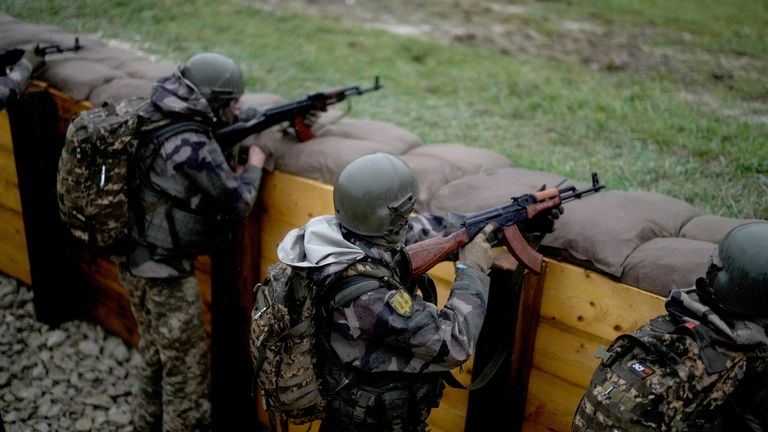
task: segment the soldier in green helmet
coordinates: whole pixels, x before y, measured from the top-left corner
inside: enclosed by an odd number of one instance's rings
[[[673,290],[665,304],[668,314],[653,319],[631,335],[619,337],[606,352],[601,354],[602,360],[578,409],[571,428],[575,431],[666,431],[689,430],[714,431],[768,431],[768,221],[746,223],[731,230],[712,251],[706,276],[698,279],[693,287]]]
[[[431,409],[439,405],[443,389],[440,373],[460,366],[473,354],[486,311],[489,283],[488,271],[492,263],[491,246],[486,238],[493,227],[488,226],[459,252],[455,278],[446,306],[439,308],[426,297],[432,282],[425,276],[412,280],[408,258],[404,252],[404,245],[452,232],[461,220],[459,216],[440,217],[428,214],[411,216],[420,189],[412,171],[402,160],[389,154],[377,153],[354,160],[339,173],[334,186],[335,215],[316,217],[303,226],[290,232],[278,246],[278,256],[281,262],[303,271],[314,284],[319,295],[316,305],[316,348],[323,395],[328,399],[320,431],[423,431]]]
[[[162,135],[140,144],[136,156],[136,177],[131,187],[138,204],[132,236],[132,248],[118,268],[121,281],[128,290],[141,337],[138,348],[142,361],[137,370],[138,388],[133,409],[133,431],[196,431],[209,429],[209,353],[201,313],[201,303],[194,273],[194,262],[197,256],[211,252],[216,246],[216,241],[224,237],[227,225],[242,220],[250,211],[256,199],[266,154],[259,146],[250,147],[246,164],[232,171],[211,133],[213,129],[232,122],[236,118],[235,105],[244,90],[242,71],[232,59],[213,53],[202,53],[194,56],[175,72],[154,82],[151,99],[155,110],[178,127],[167,127]]]

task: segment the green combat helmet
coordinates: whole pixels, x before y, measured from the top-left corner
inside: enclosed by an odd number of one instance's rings
[[[411,169],[400,158],[384,153],[377,153],[359,158],[349,164],[339,173],[334,186],[334,204],[337,218],[343,227],[355,233],[369,237],[381,237],[392,242],[400,240],[419,193],[419,186]]]
[[[707,281],[711,291],[710,294],[715,302],[729,312],[740,316],[753,317],[768,317],[768,222],[752,222],[737,227],[730,231],[721,241],[713,253],[707,275]]]
[[[227,57],[214,53],[200,53],[190,58],[181,69],[181,75],[193,84],[210,105],[214,113],[218,116],[220,110],[229,106],[232,101],[238,99],[244,93],[244,83],[242,71],[235,61]]]

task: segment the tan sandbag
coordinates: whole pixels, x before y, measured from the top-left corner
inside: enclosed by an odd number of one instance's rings
[[[56,43],[56,37],[63,35],[60,29],[54,26],[34,24],[20,21],[5,14],[1,14],[0,27],[0,47],[5,49],[9,48],[33,46],[38,43],[48,44],[51,43]]]
[[[278,170],[321,181],[329,184],[333,184],[338,174],[347,164],[360,157],[378,152],[394,153],[387,144],[371,141],[338,137],[318,137],[303,143],[297,143],[291,138],[285,140],[286,144],[291,148],[277,161],[276,166]]]
[[[318,137],[338,137],[371,141],[386,144],[392,154],[402,154],[414,148],[423,144],[422,140],[417,136],[411,132],[403,128],[392,123],[383,121],[358,119],[345,117],[337,121],[326,126],[313,128],[314,133]]]
[[[683,288],[693,286],[696,278],[705,276],[708,264],[708,259],[715,245],[714,243],[681,238],[657,238],[640,245],[626,260],[624,264],[624,273],[621,278],[622,282],[665,297],[669,294],[670,290],[676,288]]]
[[[557,222],[555,232],[546,236],[542,244],[542,250],[551,255],[578,260],[576,264],[590,268],[590,262],[596,269],[616,277],[622,276],[625,259],[640,246],[647,242],[660,237],[678,237],[681,228],[693,218],[702,214],[699,210],[683,201],[655,193],[618,191],[603,191],[565,204],[565,212]]]
[[[488,174],[479,174],[463,177],[440,188],[429,205],[429,211],[439,214],[444,214],[448,212],[475,212],[492,207],[506,204],[510,202],[510,198],[538,190],[543,184],[551,188],[562,180],[562,176],[545,172],[528,170],[523,168],[500,168]],[[567,182],[582,188],[587,187],[585,182]],[[419,152],[410,152],[406,155],[410,157]],[[427,145],[423,147],[430,147],[433,145]]]
[[[153,81],[127,78],[116,79],[94,89],[89,96],[89,100],[94,106],[98,106],[108,100],[114,100],[127,99],[137,97],[148,99],[150,97]]]
[[[508,159],[501,155],[486,149],[471,147],[462,144],[448,143],[438,143],[417,147],[407,153],[412,155],[419,155],[437,158],[453,164],[460,170],[460,176],[467,176],[482,173],[486,173],[499,168],[512,167],[513,165]]]
[[[59,57],[70,59],[93,62],[119,71],[125,74],[123,70],[123,66],[136,62],[144,60],[144,57],[137,53],[126,49],[110,46],[101,41],[97,41],[92,39],[81,39],[80,43],[82,47],[80,50],[63,54],[53,57],[49,57],[49,59],[55,59]],[[71,46],[73,43],[73,37],[63,43],[62,46]]]
[[[277,105],[285,103],[285,99],[281,96],[273,93],[257,92],[246,92],[241,97],[239,103],[241,108],[247,108],[252,107],[261,110]]]
[[[430,202],[439,189],[447,184],[460,178],[461,172],[459,168],[454,164],[444,160],[424,155],[415,155],[408,153],[399,156],[412,170],[418,182],[420,189],[420,193],[416,203],[416,211],[420,212],[424,212],[428,211]]]
[[[119,68],[119,70],[131,78],[147,80],[154,82],[163,77],[170,75],[175,71],[177,67],[176,63],[169,61],[154,61],[144,58],[122,64]]]
[[[49,83],[77,100],[86,100],[94,89],[116,79],[127,78],[124,74],[108,67],[92,62],[76,60],[61,60],[52,58],[42,70],[40,74],[40,79]]]
[[[756,221],[759,219],[743,219],[729,218],[712,215],[703,215],[694,218],[681,228],[680,237],[710,242],[717,243],[732,229],[745,223]]]

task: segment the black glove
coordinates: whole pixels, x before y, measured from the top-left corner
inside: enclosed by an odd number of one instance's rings
[[[562,205],[551,209],[542,211],[533,217],[518,224],[518,227],[525,238],[530,243],[536,245],[540,243],[546,234],[554,232],[555,228],[555,222],[564,212]]]

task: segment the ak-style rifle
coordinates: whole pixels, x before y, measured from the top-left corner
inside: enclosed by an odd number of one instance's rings
[[[214,132],[214,137],[224,152],[228,150],[252,134],[258,133],[278,124],[288,122],[290,127],[293,128],[299,141],[304,142],[314,137],[310,127],[306,124],[305,117],[314,111],[326,111],[329,106],[341,102],[351,96],[358,96],[383,88],[377,75],[371,87],[365,88],[358,86],[353,86],[315,93],[299,100],[268,108],[252,119],[225,127]]]
[[[600,191],[605,186],[599,182],[597,173],[592,173],[592,187],[581,190],[572,185],[561,187],[555,187],[511,198],[511,203],[472,214],[464,221],[461,228],[446,237],[436,237],[407,246],[406,251],[410,259],[413,277],[421,275],[456,252],[471,241],[487,224],[493,224],[494,228],[493,236],[500,237],[510,253],[518,262],[529,270],[537,274],[541,272],[543,257],[529,245],[516,225],[534,217],[541,212],[555,208],[566,202]]]

